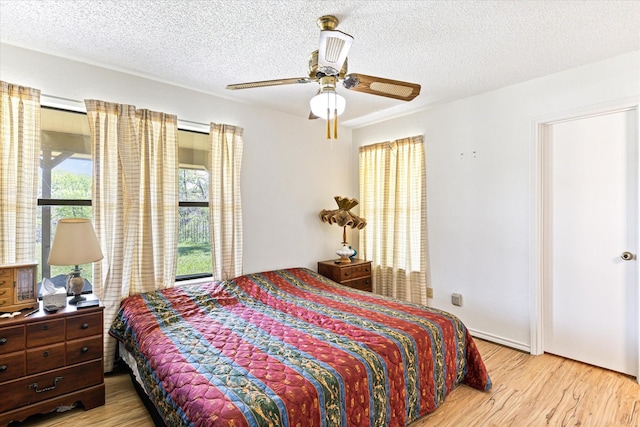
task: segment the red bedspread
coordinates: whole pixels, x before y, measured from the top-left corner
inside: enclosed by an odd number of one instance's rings
[[[147,392],[168,426],[403,426],[436,409],[455,386],[464,383],[480,390],[490,389],[491,382],[474,342],[462,322],[452,314],[345,288],[307,269],[300,268],[245,275],[229,281],[184,286],[126,298],[111,329],[111,335],[122,341],[135,358]]]

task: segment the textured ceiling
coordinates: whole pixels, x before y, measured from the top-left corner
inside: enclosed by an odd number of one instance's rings
[[[248,103],[257,104],[303,117],[308,117],[308,102],[318,89],[314,83],[230,91],[225,89],[226,84],[291,77],[306,77],[307,56],[318,47],[319,31],[315,21],[322,15],[331,14],[340,19],[339,29],[353,36],[354,42],[349,54],[349,71],[422,84],[421,94],[414,101],[406,102],[338,89],[348,100],[341,124],[356,126],[388,116],[406,113],[440,102],[450,101],[640,49],[640,0],[616,1],[575,0],[463,1],[339,1],[129,0],[125,1],[109,0],[0,0],[0,38],[1,42],[105,67]]]

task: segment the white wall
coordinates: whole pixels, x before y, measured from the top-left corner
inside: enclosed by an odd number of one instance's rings
[[[419,134],[425,137],[427,177],[428,239],[430,250],[430,281],[436,293],[431,305],[456,313],[477,334],[524,349],[529,347],[530,264],[532,243],[530,234],[532,193],[531,176],[533,122],[539,117],[640,95],[640,51],[432,108],[428,110],[353,130],[341,129],[341,141],[331,144],[324,139],[322,124],[138,77],[2,44],[0,48],[0,79],[9,82],[39,88],[43,94],[79,101],[89,98],[132,104],[144,108],[175,114],[182,120],[206,123],[213,121],[241,126],[246,130],[242,182],[244,218],[244,272],[294,266],[316,267],[316,261],[332,258],[342,236],[339,227],[322,224],[316,216],[321,209],[333,207],[333,195],[357,196],[357,146]],[[451,292],[462,292],[464,299],[463,308],[454,307],[449,302]],[[352,233],[349,241],[357,244],[357,236]]]
[[[179,119],[207,124],[212,122],[236,125],[244,128],[244,152],[242,170],[242,190],[244,233],[244,272],[248,273],[278,268],[302,266],[316,269],[316,261],[333,258],[341,240],[341,229],[321,223],[318,216],[319,211],[334,206],[334,195],[352,195],[352,189],[358,186],[351,181],[351,129],[340,129],[340,140],[332,144],[326,141],[322,123],[243,104],[127,74],[2,44],[0,48],[0,78],[8,82],[40,89],[42,94],[77,101],[89,98],[128,104],[177,115]]]
[[[523,349],[529,349],[530,339],[531,249],[533,244],[531,236],[533,192],[531,178],[533,123],[539,118],[640,95],[640,51],[544,77],[447,104],[439,105],[424,111],[353,130],[354,154],[353,163],[357,164],[356,147],[363,145],[421,134],[425,137],[426,165],[427,171],[428,241],[430,252],[430,278],[434,293],[432,305],[458,315],[476,335],[483,336]],[[463,307],[455,307],[450,302],[451,292],[463,293]]]

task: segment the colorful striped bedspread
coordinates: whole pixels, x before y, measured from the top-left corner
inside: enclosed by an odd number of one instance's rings
[[[460,382],[483,391],[491,388],[491,381],[476,346],[466,328],[458,318],[448,313],[343,287],[308,269],[298,268],[243,275],[234,280],[182,286],[131,297],[124,300],[110,331],[111,335],[122,341],[135,358],[147,392],[167,426],[403,426],[436,409]]]

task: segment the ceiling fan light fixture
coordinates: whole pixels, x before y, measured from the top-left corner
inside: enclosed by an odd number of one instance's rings
[[[319,118],[327,118],[327,110],[329,110],[331,116],[333,116],[334,112],[339,116],[344,112],[346,105],[346,101],[344,97],[338,94],[331,88],[325,88],[325,90],[321,91],[310,100],[310,108],[312,113]]]

